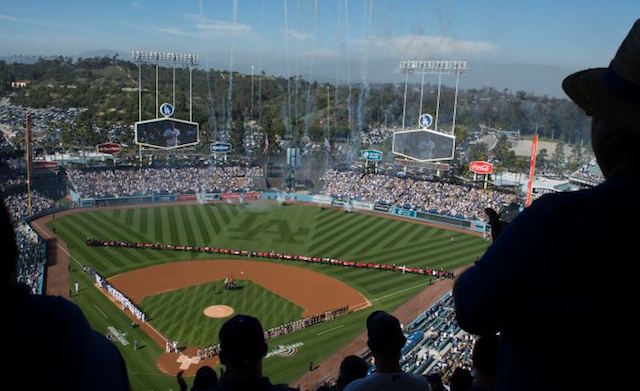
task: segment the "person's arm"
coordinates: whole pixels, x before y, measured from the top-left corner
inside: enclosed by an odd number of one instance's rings
[[[187,391],[188,387],[183,377],[183,371],[179,371],[176,376],[178,384],[180,388],[180,391]]]
[[[501,330],[509,316],[513,316],[524,304],[523,300],[530,291],[531,282],[536,280],[536,262],[543,247],[540,239],[546,234],[549,227],[538,224],[542,220],[538,216],[539,208],[532,207],[516,218],[513,223],[509,224],[476,264],[460,275],[456,281],[453,291],[457,321],[463,329],[473,334],[491,334]]]

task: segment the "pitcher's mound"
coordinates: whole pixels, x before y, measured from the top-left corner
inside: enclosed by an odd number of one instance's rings
[[[233,308],[225,305],[215,305],[207,307],[204,311],[204,314],[209,317],[214,318],[224,318],[228,317],[234,313]]]

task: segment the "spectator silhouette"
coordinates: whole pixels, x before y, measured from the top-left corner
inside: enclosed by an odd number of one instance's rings
[[[355,380],[363,378],[367,375],[368,365],[364,359],[355,355],[350,355],[343,359],[340,366],[340,372],[337,380],[336,381],[336,389],[340,391],[344,389],[349,384]]]
[[[262,362],[267,352],[267,345],[264,338],[264,331],[258,319],[245,315],[237,315],[224,323],[219,333],[220,349],[219,359],[226,369],[220,380],[218,390],[271,390],[275,391],[286,390],[292,390],[286,385],[273,385],[268,378],[262,376]]]
[[[346,391],[361,390],[430,390],[429,384],[424,377],[403,372],[400,365],[401,351],[406,341],[397,318],[383,311],[375,311],[367,317],[368,346],[375,358],[376,372],[364,378],[352,382],[345,389]]]
[[[438,373],[433,373],[431,374],[422,376],[428,381],[432,391],[446,391],[446,390],[442,381],[442,376]]]
[[[472,358],[474,377],[474,381],[472,391],[493,391],[495,387],[499,349],[499,338],[495,335],[481,336],[477,339],[473,349]]]
[[[637,254],[637,229],[630,229],[640,218],[640,208],[636,207],[640,186],[640,48],[640,20],[637,20],[608,67],[582,71],[565,78],[563,89],[592,119],[592,144],[596,159],[606,179],[604,183],[592,189],[546,195],[537,200],[505,227],[478,263],[462,274],[455,283],[454,292],[457,319],[462,329],[475,334],[501,334],[500,351],[496,390],[623,389],[629,379],[625,376],[603,376],[599,374],[632,373],[631,360],[614,358],[627,356],[631,346],[616,340],[613,336],[633,335],[635,296],[629,263]],[[600,271],[616,271],[607,275]]]
[[[211,367],[207,366],[202,366],[197,370],[191,390],[192,391],[210,391],[215,390],[218,380],[216,373]],[[180,387],[180,391],[187,391],[187,385],[183,377],[183,371],[179,371],[177,375],[177,380]]]
[[[116,347],[103,336],[92,329],[78,307],[68,301],[58,297],[30,295],[30,291],[25,285],[17,283],[15,264],[17,252],[13,229],[4,203],[0,202],[0,247],[5,255],[2,264],[2,296],[7,304],[4,317],[7,326],[5,351],[10,353],[10,359],[5,362],[4,371],[16,379],[27,381],[29,389],[92,390],[130,390],[125,364]],[[33,365],[36,358],[45,360],[34,369]]]
[[[473,382],[473,378],[470,371],[468,369],[457,367],[454,371],[451,377],[450,382],[450,391],[468,391],[471,389]]]

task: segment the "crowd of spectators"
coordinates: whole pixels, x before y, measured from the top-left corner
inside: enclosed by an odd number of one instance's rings
[[[39,237],[32,228],[25,223],[21,223],[15,227],[15,236],[18,249],[18,258],[16,262],[17,280],[27,285],[33,294],[42,294],[42,289],[44,264],[46,263],[45,253],[45,244]]]
[[[363,129],[360,133],[361,138],[364,145],[378,145],[383,143],[392,138],[394,131],[400,130],[400,128],[379,126],[375,126],[364,130]]]
[[[467,219],[477,219],[482,216],[484,208],[489,207],[496,209],[501,209],[502,205],[515,199],[515,195],[453,184],[406,178],[400,178],[382,174],[376,174],[347,171],[328,170],[323,177],[325,184],[323,193],[338,198],[363,200],[401,206],[407,208]]]
[[[249,168],[238,166],[228,167],[191,167],[169,168],[121,169],[93,170],[86,170],[68,169],[67,173],[74,189],[83,198],[93,198],[168,194],[183,194],[243,191],[256,189],[253,178],[264,175],[262,169],[258,167]]]
[[[25,283],[34,294],[42,294],[44,273],[43,272],[46,259],[45,244],[32,228],[22,220],[26,217],[28,217],[27,198],[26,192],[4,196],[5,207],[9,213],[15,233],[15,237],[18,250],[18,257],[16,263],[17,281]],[[32,214],[38,213],[53,206],[53,200],[42,195],[36,191],[33,191],[31,199],[32,207]]]
[[[602,183],[605,179],[600,168],[597,163],[595,159],[582,166],[571,175],[571,177],[580,180],[596,185]]]
[[[24,218],[28,217],[27,193],[19,193],[7,195],[4,198],[5,205],[11,217],[12,222],[14,226],[20,223]],[[36,191],[31,191],[31,215],[33,215],[50,208],[54,206],[54,201]]]
[[[11,187],[26,184],[26,175],[16,170],[14,170],[9,167],[4,165],[0,165],[0,191],[3,191]]]
[[[472,352],[476,338],[462,330],[456,322],[453,296],[449,293],[426,311],[405,329],[405,333],[410,335],[417,334],[421,335],[419,342],[403,355],[401,362],[402,367],[406,371],[418,374],[439,374],[444,382],[448,383],[451,376],[456,368],[460,367],[471,370],[472,364]]]

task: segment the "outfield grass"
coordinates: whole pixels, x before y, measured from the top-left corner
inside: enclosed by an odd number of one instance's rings
[[[89,286],[88,277],[75,269],[77,262],[91,265],[107,277],[134,269],[177,260],[217,258],[211,254],[135,249],[87,247],[84,242],[86,236],[105,239],[203,245],[262,251],[270,250],[308,255],[401,264],[409,266],[451,269],[470,263],[485,251],[488,243],[478,237],[398,220],[299,205],[278,206],[264,203],[241,205],[224,204],[158,207],[92,211],[70,215],[48,223],[70,246],[74,267],[71,273],[71,282],[80,281],[82,286]],[[307,370],[308,361],[320,362],[364,330],[364,320],[371,311],[381,309],[391,311],[425,287],[429,280],[424,276],[314,264],[274,261],[306,267],[344,281],[365,295],[373,303],[372,307],[343,318],[271,341],[270,346],[300,342],[304,343],[296,356],[287,359],[275,357],[265,360],[265,373],[277,381],[286,382],[294,380]],[[118,346],[127,361],[134,390],[176,388],[174,379],[158,372],[155,363],[162,349],[154,345],[137,329],[132,329],[125,317],[94,288],[90,287],[73,299],[82,309],[94,328],[105,334],[108,326],[126,329],[130,340],[136,339],[145,345],[144,349],[135,351],[129,346]]]
[[[235,313],[251,314],[260,320],[262,326],[266,329],[301,318],[303,308],[268,290],[248,280],[237,280],[238,290],[224,290],[224,281],[219,281],[161,293],[147,297],[141,302],[141,309],[149,316],[151,324],[164,335],[176,339],[181,345],[198,346],[210,346],[218,343],[218,333],[222,325],[228,319],[216,319],[208,317],[203,313],[204,309],[212,305],[226,305],[232,307]]]

